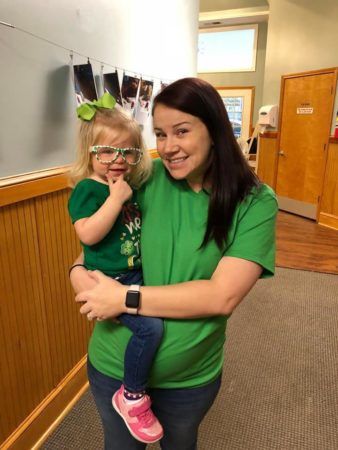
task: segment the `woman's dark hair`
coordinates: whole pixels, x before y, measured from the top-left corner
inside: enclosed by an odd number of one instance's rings
[[[259,180],[250,168],[236,140],[222,99],[214,87],[207,82],[197,78],[185,78],[176,81],[166,87],[155,97],[152,110],[153,114],[158,104],[173,108],[197,117],[204,123],[208,130],[213,143],[210,161],[203,180],[210,180],[212,185],[210,198],[206,231],[201,247],[205,246],[213,238],[220,249],[224,249],[235,209],[238,203],[243,200],[252,188],[259,185]]]

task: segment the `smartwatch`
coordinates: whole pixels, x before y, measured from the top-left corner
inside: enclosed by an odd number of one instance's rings
[[[140,290],[140,286],[138,285],[131,285],[127,291],[125,304],[127,308],[127,313],[130,314],[136,315],[138,314],[138,310],[140,306],[140,295],[141,297]]]

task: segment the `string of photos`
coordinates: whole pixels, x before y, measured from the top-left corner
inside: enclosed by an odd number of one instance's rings
[[[0,21],[0,25],[14,29],[69,52],[71,61],[76,99],[77,105],[87,101],[97,100],[98,97],[92,67],[90,60],[100,63],[102,68],[106,66],[114,68],[115,72],[105,73],[101,70],[101,80],[104,92],[108,92],[115,97],[119,105],[130,112],[141,125],[144,125],[147,120],[150,113],[150,108],[151,102],[154,92],[154,79],[160,80],[160,91],[169,84],[154,76],[143,75],[148,79],[144,79],[143,76],[137,76],[125,75],[126,69],[111,65],[111,64],[91,58],[73,50],[65,47],[57,43],[16,26],[12,24]],[[84,64],[73,65],[73,56],[74,54],[87,58],[88,62]],[[123,74],[122,83],[120,83],[117,69],[122,70]]]
[[[114,96],[118,104],[132,114],[141,125],[145,124],[150,114],[150,107],[154,89],[154,81],[145,79],[141,77],[128,75],[123,72],[122,83],[120,84],[118,71],[106,73],[101,72],[101,82],[103,87],[103,91],[109,93]],[[98,96],[91,63],[89,61],[85,64],[73,65],[74,80],[74,84],[76,99],[78,105],[85,102],[90,101],[97,100]],[[162,90],[167,84],[161,81],[160,89]]]

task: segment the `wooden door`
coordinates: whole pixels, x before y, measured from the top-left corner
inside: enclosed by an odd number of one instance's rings
[[[316,218],[325,167],[326,153],[331,125],[336,77],[335,70],[328,72],[304,74],[297,76],[283,77],[282,94],[282,108],[280,130],[280,137],[278,149],[278,164],[276,186],[280,209],[295,213],[310,218]]]

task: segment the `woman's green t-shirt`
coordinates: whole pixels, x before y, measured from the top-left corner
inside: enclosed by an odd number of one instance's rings
[[[204,248],[199,248],[204,236],[208,210],[209,194],[203,190],[198,193],[192,191],[185,180],[175,181],[168,176],[160,160],[154,163],[154,172],[152,178],[139,193],[139,201],[142,213],[141,248],[144,285],[165,285],[200,279],[210,279],[220,259],[224,256],[232,256],[256,262],[263,267],[262,277],[272,276],[274,272],[275,254],[275,222],[277,210],[277,203],[273,192],[267,185],[262,185],[253,191],[236,209],[229,235],[227,248],[222,253],[213,241]],[[164,388],[194,387],[210,382],[218,376],[222,368],[223,360],[223,348],[227,318],[222,316],[197,319],[164,319],[165,332],[150,373],[149,386]],[[131,333],[125,326],[108,321],[97,322],[89,346],[89,357],[92,364],[102,373],[123,380],[123,361],[125,349]]]

